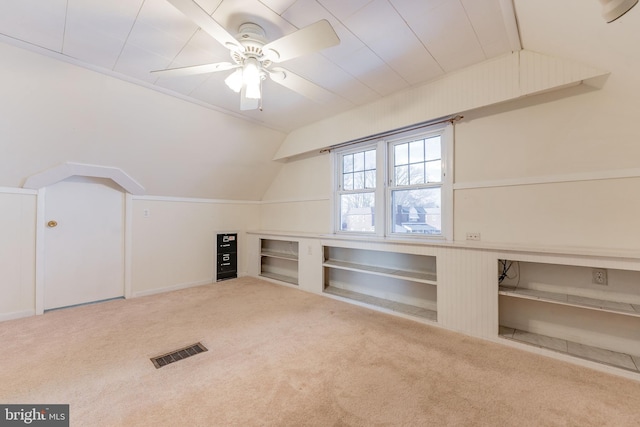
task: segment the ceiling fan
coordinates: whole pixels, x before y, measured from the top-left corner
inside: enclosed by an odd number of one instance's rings
[[[257,24],[248,22],[241,25],[235,37],[219,24],[193,0],[166,0],[170,3],[230,51],[232,62],[223,62],[151,71],[158,76],[182,76],[233,70],[224,81],[228,87],[240,94],[240,110],[261,109],[262,82],[267,76],[273,81],[310,99],[321,102],[332,94],[323,88],[286,69],[274,65],[303,55],[312,53],[339,44],[340,40],[328,21],[322,20],[270,42],[267,41],[264,29]]]

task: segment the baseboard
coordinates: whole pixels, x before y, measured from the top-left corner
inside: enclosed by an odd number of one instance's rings
[[[207,279],[193,282],[178,284],[166,287],[147,290],[135,292],[131,293],[133,298],[151,295],[173,291],[187,288],[209,284],[215,281],[212,279]]]
[[[35,308],[30,310],[17,311],[6,313],[0,313],[0,322],[10,320],[26,317],[34,316],[36,314],[35,312]]]

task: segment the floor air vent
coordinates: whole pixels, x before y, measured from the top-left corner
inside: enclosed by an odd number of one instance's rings
[[[197,343],[165,354],[157,357],[151,358],[151,360],[156,368],[160,368],[164,366],[195,355],[209,350],[199,342]]]

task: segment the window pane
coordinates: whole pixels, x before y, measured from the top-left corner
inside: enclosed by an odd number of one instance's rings
[[[441,192],[440,188],[427,188],[429,189],[405,190],[397,190],[392,192],[392,232],[397,233],[418,233],[423,234],[438,235],[442,234],[441,227]]]
[[[364,169],[364,152],[360,152],[358,153],[354,153],[353,156],[353,170],[356,171],[363,171]]]
[[[353,190],[353,174],[349,173],[347,174],[343,174],[343,182],[342,186],[343,190]]]
[[[409,173],[409,167],[407,166],[396,166],[395,169],[395,185],[397,186],[408,185]]]
[[[376,186],[376,171],[374,170],[369,170],[365,172],[365,188],[370,189],[374,189]]]
[[[340,198],[341,207],[340,216],[340,228],[342,231],[375,232],[374,214],[375,198],[373,193],[360,193],[356,194],[343,194]]]
[[[353,154],[343,155],[343,173],[352,172],[353,170]]]
[[[376,168],[376,151],[374,150],[370,150],[365,152],[365,170],[375,170]]]
[[[435,161],[425,162],[426,168],[427,182],[442,182],[442,177],[441,162],[442,161],[439,160]]]
[[[441,160],[441,136],[436,136],[425,140],[426,144],[426,160]]]
[[[410,183],[411,185],[424,183],[424,171],[425,173],[424,163],[414,164],[410,165],[410,170],[409,174],[410,178]]]
[[[353,188],[354,190],[363,189],[365,188],[365,176],[364,172],[355,172],[353,175]]]
[[[410,163],[420,162],[424,161],[424,140],[415,141],[410,143],[409,151],[409,155]]]
[[[409,163],[408,158],[408,143],[403,144],[399,144],[394,146],[394,165],[405,165]]]

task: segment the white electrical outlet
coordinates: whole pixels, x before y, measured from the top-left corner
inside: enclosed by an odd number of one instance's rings
[[[481,240],[481,236],[479,232],[467,232],[466,235],[466,240],[470,240],[477,241]]]
[[[150,210],[145,208],[144,210],[143,208],[143,217],[147,218],[150,217]]]
[[[597,268],[593,268],[592,271],[592,282],[595,284],[602,285],[606,285],[608,284],[607,275],[607,270],[605,269]]]

